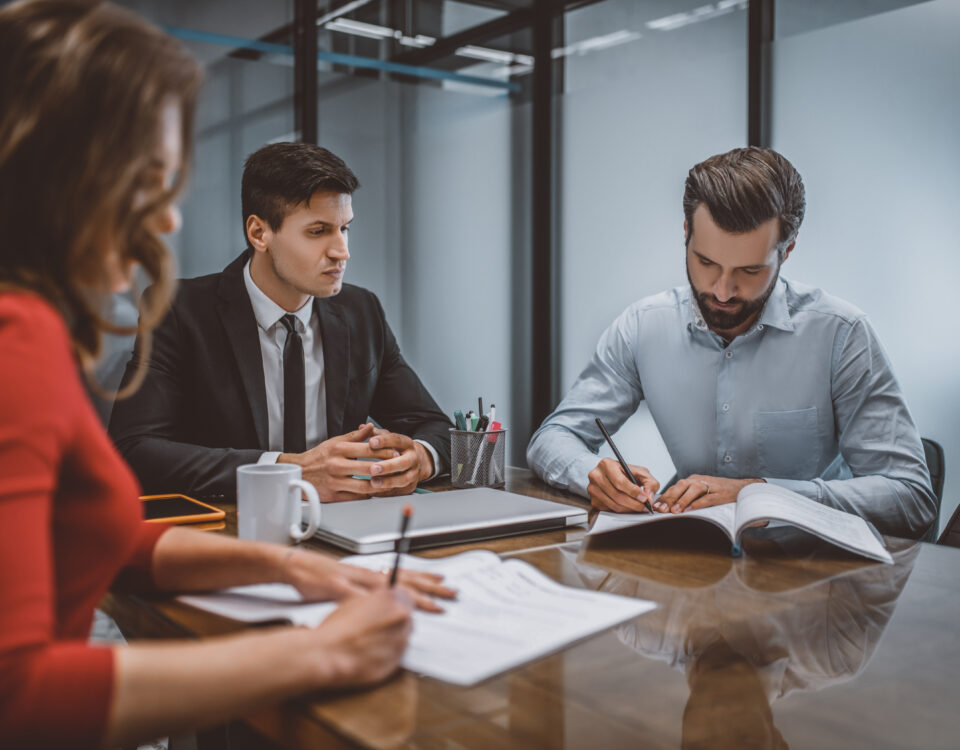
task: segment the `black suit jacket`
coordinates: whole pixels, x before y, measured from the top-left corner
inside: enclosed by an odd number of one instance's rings
[[[115,402],[109,429],[122,455],[135,471],[146,493],[181,492],[198,496],[235,496],[235,469],[244,463],[255,463],[268,446],[268,414],[259,335],[253,309],[243,281],[246,252],[220,273],[181,281],[172,308],[154,332],[146,382],[131,398]],[[313,301],[319,317],[325,368],[327,431],[329,438],[351,431],[370,417],[389,430],[426,441],[438,451],[441,472],[448,471],[450,448],[448,428],[452,426],[401,354],[376,295],[362,288],[345,283],[339,295]],[[125,371],[123,383],[129,382],[139,363],[139,344]]]

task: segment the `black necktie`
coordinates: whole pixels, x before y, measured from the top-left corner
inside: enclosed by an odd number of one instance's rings
[[[305,378],[303,345],[301,337],[297,330],[295,316],[288,314],[281,317],[281,322],[288,331],[283,350],[284,411],[283,418],[283,452],[288,453],[301,453],[306,450],[305,423]]]

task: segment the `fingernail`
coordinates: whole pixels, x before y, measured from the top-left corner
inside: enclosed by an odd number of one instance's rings
[[[371,479],[371,485],[374,487],[379,488],[382,484],[382,480],[378,478],[375,478]]]
[[[371,474],[379,474],[383,472],[382,466],[378,464],[374,464],[371,468]]]
[[[370,439],[370,444],[372,448],[377,449],[380,447],[380,439],[377,437],[375,437]]]
[[[393,450],[393,457],[399,457],[400,455],[400,454],[397,450]]]

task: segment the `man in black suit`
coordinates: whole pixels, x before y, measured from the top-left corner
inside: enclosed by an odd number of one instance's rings
[[[116,402],[109,427],[117,446],[137,474],[145,492],[181,492],[201,496],[235,494],[235,469],[244,463],[297,463],[325,502],[411,492],[419,482],[449,469],[449,422],[401,354],[378,299],[372,292],[342,282],[349,253],[346,233],[353,218],[351,195],[360,184],[344,162],[324,148],[307,144],[281,143],[263,147],[247,159],[242,180],[242,207],[248,249],[220,273],[181,282],[170,312],[155,330],[144,385],[130,398]],[[140,341],[124,376],[124,385],[134,377],[140,364]],[[371,416],[382,428],[366,423]]]

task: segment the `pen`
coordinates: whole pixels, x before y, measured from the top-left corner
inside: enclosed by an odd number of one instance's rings
[[[493,460],[493,455],[498,436],[498,434],[490,434],[486,441],[491,445],[490,451],[491,455],[490,467],[494,482],[498,482],[502,480],[498,469],[497,462]],[[501,423],[497,421],[490,421],[489,431],[493,433],[498,433],[502,427]],[[494,414],[495,407],[491,404],[491,414]]]
[[[623,458],[609,433],[599,417],[595,420],[604,437],[607,442],[613,451],[623,470],[631,482],[636,485],[642,487],[630,470],[627,464]],[[654,511],[649,499],[645,499],[644,502],[651,515]]]
[[[408,525],[413,513],[413,508],[410,504],[406,504],[402,510],[402,517],[400,531],[400,536],[397,545],[397,549],[396,556],[389,583],[390,587],[394,586],[397,578],[401,555],[406,553],[409,546],[409,540],[406,536]]]
[[[482,401],[482,397],[478,397],[478,415],[483,415]]]
[[[458,409],[454,413],[454,417],[457,429],[461,431],[465,431],[467,429],[466,420],[462,411]]]

